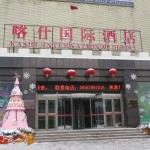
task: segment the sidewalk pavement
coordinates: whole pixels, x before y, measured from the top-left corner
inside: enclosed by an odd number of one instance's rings
[[[0,150],[149,150],[150,148],[150,138],[146,138],[142,139],[143,138],[139,138],[137,139],[130,139],[106,140],[88,141],[73,141],[59,142],[41,143],[34,143],[31,145],[27,145],[23,143],[13,144],[4,145],[0,145]]]

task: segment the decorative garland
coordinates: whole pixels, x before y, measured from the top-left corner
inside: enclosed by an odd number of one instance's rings
[[[33,143],[35,135],[35,131],[31,128],[19,128],[16,130],[2,130],[2,135],[0,135],[0,144],[4,144],[15,143],[25,142],[24,143],[28,144],[28,145]]]

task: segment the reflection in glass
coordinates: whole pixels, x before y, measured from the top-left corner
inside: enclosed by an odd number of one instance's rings
[[[80,113],[81,111],[81,119],[80,117],[81,121],[80,119],[81,124],[81,128],[91,128],[91,119],[90,104],[90,100],[88,99],[83,99],[85,100],[81,101],[81,108]]]
[[[114,99],[114,109],[115,111],[119,111],[120,113],[121,110],[120,99]]]
[[[112,115],[107,115],[106,118],[106,126],[113,126],[113,120]]]
[[[55,128],[55,117],[53,116],[49,117],[48,118],[48,128]]]
[[[92,114],[92,127],[94,127],[103,126],[104,124],[104,120],[103,107],[103,103],[102,99],[93,99],[91,100]]]
[[[38,129],[45,129],[45,116],[43,117],[39,117],[38,120]]]
[[[115,115],[115,124],[116,122],[115,127],[123,126],[122,125],[122,123],[121,114],[117,114],[119,115]]]
[[[106,112],[112,112],[112,104],[111,99],[105,99],[105,104]]]
[[[46,111],[45,106],[46,101],[42,100],[39,100],[38,103],[38,112],[41,113],[45,113],[45,109]]]
[[[48,113],[55,113],[55,100],[49,100],[48,103]]]
[[[64,128],[71,128],[72,124],[72,120],[71,109],[71,100],[69,99],[60,99],[58,102],[58,126]]]

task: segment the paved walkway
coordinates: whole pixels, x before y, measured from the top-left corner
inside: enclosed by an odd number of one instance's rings
[[[95,141],[91,141],[69,142],[61,142],[43,143],[35,143],[31,145],[27,145],[23,143],[14,144],[4,145],[0,145],[0,150],[150,150],[150,138],[145,138],[143,139],[137,139],[113,140],[107,140]]]

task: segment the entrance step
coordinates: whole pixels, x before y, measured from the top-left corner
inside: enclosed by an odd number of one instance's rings
[[[46,131],[37,131],[35,137],[35,142],[54,142],[71,141],[77,141],[94,140],[100,140],[117,139],[121,139],[146,138],[150,138],[150,136],[143,133],[140,129],[132,128],[106,128],[104,129],[92,129],[74,130],[64,130]]]

